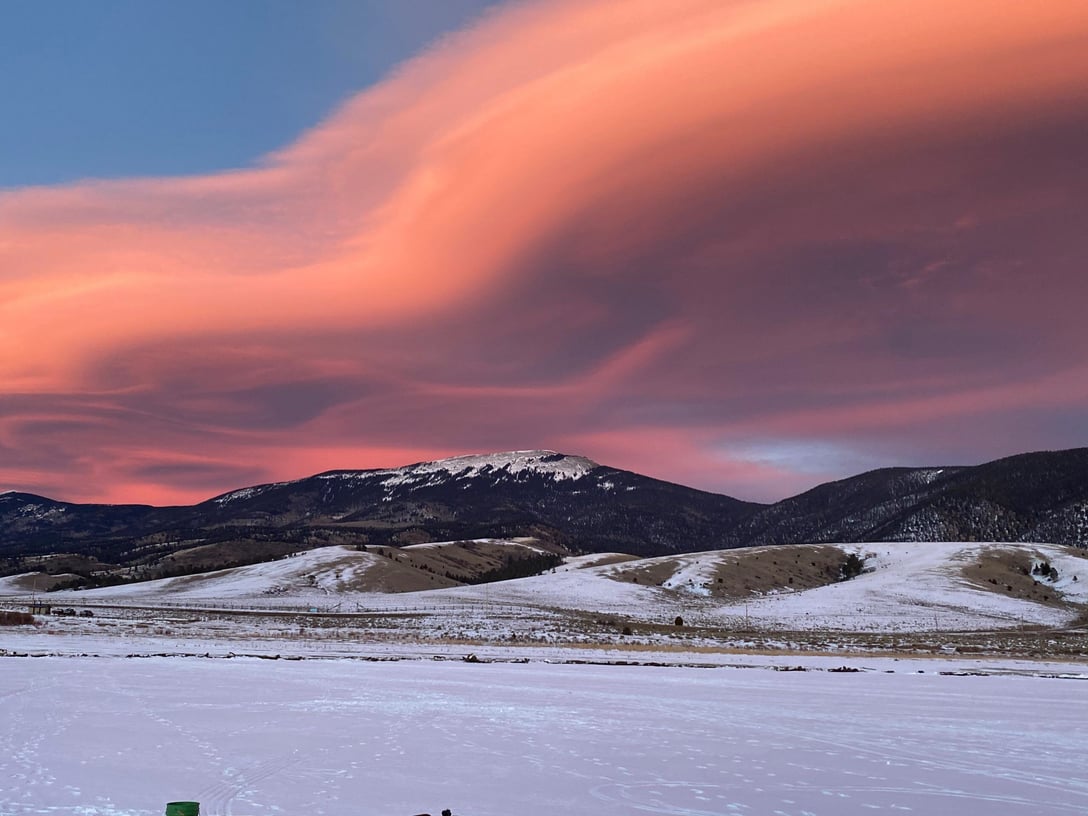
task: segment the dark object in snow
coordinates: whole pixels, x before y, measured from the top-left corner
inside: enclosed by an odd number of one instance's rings
[[[31,613],[3,610],[0,613],[0,625],[27,625],[35,623],[35,618]]]
[[[452,816],[452,811],[449,809],[445,809],[441,812],[441,816]]]
[[[864,559],[856,553],[849,553],[840,568],[839,580],[844,581],[849,580],[858,576],[864,571]]]
[[[171,802],[166,804],[165,816],[199,816],[199,811],[200,807],[198,802],[188,801]]]

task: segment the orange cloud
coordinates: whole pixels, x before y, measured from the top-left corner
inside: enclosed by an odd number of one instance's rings
[[[203,177],[127,180],[0,192],[0,383],[28,406],[0,416],[0,427],[14,428],[55,397],[76,417],[105,402],[114,413],[102,421],[171,426],[171,434],[72,433],[96,456],[118,462],[94,473],[122,472],[126,462],[246,459],[260,472],[285,476],[285,467],[389,463],[390,451],[418,456],[508,439],[507,447],[527,447],[546,415],[551,439],[594,439],[635,405],[660,413],[628,419],[631,441],[656,426],[677,460],[714,432],[776,426],[783,384],[757,382],[755,359],[814,398],[795,414],[826,417],[838,429],[860,410],[861,371],[895,371],[909,389],[929,376],[921,341],[888,331],[912,319],[967,327],[1011,318],[1020,271],[997,270],[971,241],[995,241],[1068,204],[1057,172],[1021,173],[1007,159],[1040,153],[1028,140],[1055,139],[1076,123],[1088,74],[1088,5],[1058,0],[1041,5],[987,0],[561,0],[514,5],[447,39],[252,169]],[[825,308],[804,309],[826,297],[780,269],[813,246],[892,244],[878,274],[854,273]],[[102,481],[111,499],[160,478],[162,496],[204,495],[198,467],[183,485],[179,468]],[[1066,295],[1044,295],[1030,316],[1057,346],[1080,340]],[[1012,253],[1060,288],[1075,279],[1068,263],[1026,239]],[[982,383],[915,402],[911,411],[958,417]],[[494,437],[470,429],[472,413],[490,400],[502,411],[535,416],[535,426],[504,417]],[[46,460],[31,469],[8,469],[9,482],[40,472],[37,484],[64,484]],[[396,419],[407,412],[429,425],[416,442]],[[838,256],[809,275],[823,284],[837,275]],[[13,449],[37,439],[10,431]],[[1083,157],[1083,148],[1064,146],[1066,157]],[[1073,227],[1050,246],[1068,246]],[[1083,405],[1079,391],[1058,402]],[[215,434],[215,454],[200,439]],[[349,430],[352,413],[368,418]],[[290,396],[291,386],[317,396]]]

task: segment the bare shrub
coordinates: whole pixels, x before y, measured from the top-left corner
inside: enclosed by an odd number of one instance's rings
[[[34,624],[36,621],[33,615],[24,612],[0,610],[0,625],[9,626]]]

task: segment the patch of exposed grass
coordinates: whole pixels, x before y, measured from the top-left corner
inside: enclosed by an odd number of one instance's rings
[[[0,625],[6,626],[25,625],[30,625],[36,623],[34,616],[28,613],[8,610],[0,610]]]
[[[1010,597],[1022,599],[1049,606],[1063,608],[1067,607],[1059,591],[1050,586],[1050,579],[1033,575],[1032,571],[1033,561],[1040,561],[1040,557],[1029,551],[1013,551],[1006,548],[983,551],[974,562],[965,565],[961,571],[962,576],[974,587]]]

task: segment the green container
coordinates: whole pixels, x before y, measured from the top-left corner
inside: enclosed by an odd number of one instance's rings
[[[180,801],[167,803],[165,812],[165,816],[199,816],[199,802]]]

